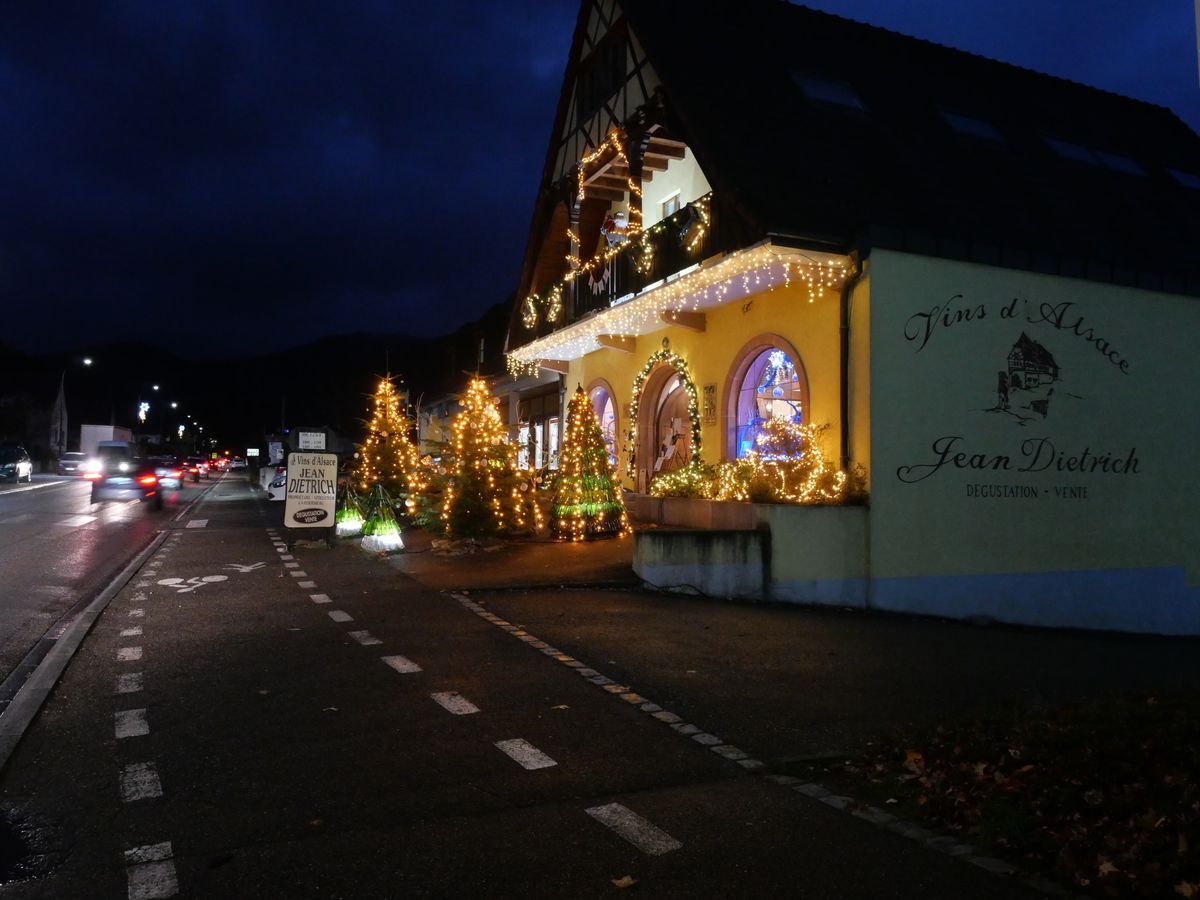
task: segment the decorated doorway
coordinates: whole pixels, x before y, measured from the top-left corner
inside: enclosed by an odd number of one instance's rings
[[[653,355],[635,381],[631,413],[636,429],[629,471],[634,478],[639,491],[646,491],[654,478],[682,467],[699,458],[700,441],[697,393],[683,359],[665,347],[662,351]]]

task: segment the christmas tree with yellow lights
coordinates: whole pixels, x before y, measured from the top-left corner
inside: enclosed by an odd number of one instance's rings
[[[368,422],[366,439],[359,447],[358,461],[354,473],[355,488],[362,494],[366,494],[377,485],[382,485],[393,497],[424,489],[425,479],[419,462],[418,453],[409,436],[414,424],[401,407],[401,400],[390,375],[381,378],[372,399],[372,416]]]
[[[450,439],[444,459],[446,471],[441,508],[441,519],[447,534],[457,538],[493,535],[522,527],[513,504],[516,494],[513,447],[506,441],[506,430],[484,379],[474,376],[461,400],[462,408],[452,422]]]
[[[579,386],[568,406],[566,427],[560,461],[560,469],[553,507],[554,532],[560,539],[577,541],[596,536],[626,535],[630,530],[628,519],[598,420],[587,395]]]

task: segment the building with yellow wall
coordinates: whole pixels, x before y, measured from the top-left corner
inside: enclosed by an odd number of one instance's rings
[[[512,372],[558,372],[562,389],[588,389],[636,514],[695,530],[639,535],[637,570],[651,584],[689,584],[716,593],[1030,623],[1200,634],[1200,493],[1188,471],[1200,439],[1193,411],[1199,382],[1189,347],[1200,326],[1200,139],[1168,110],[775,0],[726,3],[664,0],[583,0],[535,208],[507,349]],[[814,508],[655,501],[646,496],[655,478],[690,465],[739,459],[773,417],[828,426],[826,452],[842,469],[866,471],[869,497],[864,505]],[[563,414],[542,403],[539,422]]]

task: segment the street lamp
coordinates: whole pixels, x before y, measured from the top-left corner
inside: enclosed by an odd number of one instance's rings
[[[85,366],[91,366],[93,363],[93,359],[89,357],[84,357],[82,360],[82,364]]]

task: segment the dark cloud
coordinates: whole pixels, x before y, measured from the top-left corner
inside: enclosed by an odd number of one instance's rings
[[[27,349],[53,349],[116,337],[177,341],[176,328],[163,338],[162,320],[183,307],[225,312],[216,326],[190,329],[184,350],[197,355],[236,353],[294,344],[312,336],[367,328],[425,335],[448,332],[504,297],[514,287],[577,8],[572,0],[413,3],[391,0],[348,2],[146,0],[139,2],[25,3],[7,9],[0,35],[0,209],[0,307],[25,309],[24,325],[2,337]],[[1200,123],[1191,3],[1148,3],[1133,17],[1125,4],[1017,0],[1003,5],[944,0],[898,4],[885,0],[817,0],[821,8],[1174,107],[1195,127]],[[279,311],[270,328],[248,311]]]

